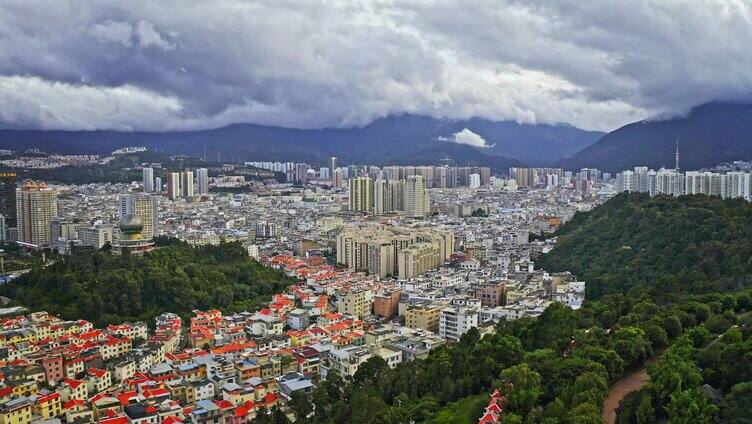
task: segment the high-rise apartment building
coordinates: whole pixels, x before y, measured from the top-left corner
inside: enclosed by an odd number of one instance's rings
[[[162,179],[161,177],[157,177],[155,178],[154,187],[154,192],[159,193],[161,193],[162,189]]]
[[[725,180],[723,198],[743,198],[749,201],[752,199],[752,193],[751,174],[743,172],[730,172],[725,175]]]
[[[373,191],[371,180],[369,177],[356,177],[348,180],[349,204],[349,211],[370,212],[372,208],[373,200]]]
[[[480,174],[471,174],[470,177],[470,188],[471,188],[475,189],[480,188],[481,184]]]
[[[172,172],[167,174],[167,195],[170,200],[174,200],[182,196],[181,185],[181,173]]]
[[[193,171],[185,170],[182,174],[182,192],[183,196],[189,198],[194,196],[194,180]]]
[[[537,183],[537,173],[535,168],[515,168],[516,173],[515,175],[515,179],[518,187],[523,188],[530,188],[534,187]]]
[[[407,214],[413,217],[424,217],[430,214],[430,201],[428,191],[422,175],[416,175],[412,176],[409,176],[405,184],[404,193],[404,209]]]
[[[381,179],[379,179],[374,182],[374,215],[382,215],[390,213],[394,211],[393,198],[393,192],[389,181]]]
[[[145,167],[142,172],[143,185],[143,189],[144,193],[152,193],[154,190],[154,172],[153,168]]]
[[[429,270],[435,269],[439,267],[443,261],[438,247],[432,244],[426,243],[417,243],[404,249],[400,250],[397,256],[398,272],[399,279],[412,279],[417,277]]]
[[[135,216],[143,226],[141,233],[145,239],[150,239],[159,235],[159,224],[158,217],[157,196],[142,194],[127,194],[120,197],[118,208],[118,216],[121,220],[130,215]]]
[[[5,219],[5,228],[17,228],[17,201],[16,197],[17,185],[17,174],[13,172],[4,172],[0,174],[0,213]],[[2,236],[6,236],[5,231]]]
[[[208,170],[205,168],[198,168],[196,172],[197,176],[197,186],[199,195],[205,195],[209,193],[209,189]]]
[[[338,166],[338,158],[334,156],[330,158],[329,165],[329,172],[333,179],[336,170]]]
[[[57,215],[57,191],[49,187],[45,183],[29,182],[24,184],[21,190],[17,192],[17,202],[16,206],[18,222],[18,242],[33,248],[45,248],[52,246],[51,229],[52,218]]]

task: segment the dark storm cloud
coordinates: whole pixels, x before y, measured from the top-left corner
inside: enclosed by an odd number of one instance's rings
[[[752,12],[748,3],[740,1],[628,1],[614,2],[481,0],[475,1],[406,1],[312,2],[276,0],[242,1],[48,1],[6,0],[0,3],[0,120],[5,126],[53,128],[102,128],[159,130],[215,127],[238,121],[300,127],[361,125],[389,113],[410,112],[457,118],[476,116],[532,122],[567,122],[587,128],[607,129],[657,113],[679,113],[696,104],[712,100],[749,100],[752,92],[752,58],[745,52],[752,43]]]

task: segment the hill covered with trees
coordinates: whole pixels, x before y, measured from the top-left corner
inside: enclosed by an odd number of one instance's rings
[[[249,259],[239,242],[212,246],[194,247],[177,241],[142,256],[120,255],[105,251],[77,253],[44,268],[36,269],[0,287],[0,295],[11,298],[13,303],[59,315],[65,319],[85,318],[98,325],[137,320],[143,320],[150,324],[155,316],[167,311],[175,313],[187,318],[194,309],[216,308],[228,312],[259,309],[270,299],[272,294],[280,292],[294,282],[279,271],[265,267]]]
[[[686,116],[647,119],[626,125],[603,136],[596,142],[566,159],[560,161],[558,165],[568,169],[580,169],[584,167],[594,167],[602,170],[614,172],[639,166],[647,166],[657,169],[663,166],[673,168],[674,164],[675,144],[679,139],[681,154],[681,166],[686,169],[696,169],[715,166],[720,163],[752,159],[752,103],[708,103],[694,107]]]
[[[752,272],[752,205],[743,200],[699,195],[675,197],[665,196],[650,197],[643,193],[622,193],[589,212],[577,214],[554,234],[559,238],[554,249],[536,259],[536,264],[547,271],[570,271],[587,283],[587,297],[592,300],[604,294],[622,292],[636,286],[649,290],[654,300],[689,293],[704,293],[717,290],[748,286]]]

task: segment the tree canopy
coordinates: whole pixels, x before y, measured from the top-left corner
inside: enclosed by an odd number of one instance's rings
[[[66,319],[87,319],[98,325],[137,320],[151,322],[154,317],[164,312],[173,312],[187,319],[193,310],[214,308],[229,312],[260,309],[273,295],[295,282],[281,272],[261,265],[249,259],[239,243],[222,244],[218,246],[193,247],[184,243],[173,243],[140,256],[122,255],[104,251],[78,253],[64,258],[47,267],[36,269],[0,287],[0,295],[11,298],[13,302],[36,310],[45,310]]]

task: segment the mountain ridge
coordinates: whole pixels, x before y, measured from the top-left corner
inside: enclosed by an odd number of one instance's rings
[[[558,162],[557,166],[575,170],[585,167],[593,167],[606,171],[618,171],[639,166],[647,166],[653,168],[674,167],[676,142],[678,139],[680,151],[680,168],[685,169],[698,169],[736,160],[752,160],[752,103],[734,103],[712,102],[694,107],[686,116],[656,119],[647,119],[628,124],[603,136],[597,141],[567,159]]]
[[[232,157],[238,160],[268,160],[301,161],[324,164],[330,156],[338,156],[343,163],[438,163],[448,158],[460,165],[472,164],[490,166],[500,169],[526,164],[533,166],[549,165],[568,156],[595,141],[602,133],[582,130],[567,124],[522,124],[512,121],[495,121],[479,118],[466,120],[440,119],[420,115],[402,114],[379,119],[363,127],[347,128],[300,129],[240,123],[213,129],[190,131],[148,132],[124,132],[109,130],[81,131],[0,129],[0,148],[19,150],[35,147],[50,152],[104,154],[121,147],[138,145],[175,154],[203,156],[204,152],[213,158],[218,155],[222,158]],[[467,128],[487,141],[488,147],[479,147],[453,142],[453,135]]]

